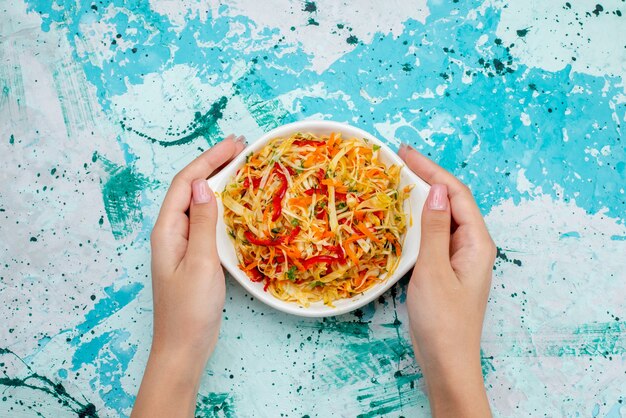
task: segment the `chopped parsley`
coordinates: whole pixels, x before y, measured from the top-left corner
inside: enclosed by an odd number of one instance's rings
[[[296,266],[291,266],[287,272],[286,275],[288,280],[293,281],[297,280],[296,279],[296,274],[297,270]]]
[[[320,281],[315,281],[311,283],[311,288],[313,288],[313,289],[317,287],[324,287],[325,283]]]
[[[373,144],[373,151],[377,151],[381,148],[380,146],[375,144],[374,146]]]

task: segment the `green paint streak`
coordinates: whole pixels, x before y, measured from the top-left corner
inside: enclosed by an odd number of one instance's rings
[[[486,377],[490,372],[495,371],[495,367],[493,365],[493,361],[494,357],[492,356],[486,356],[482,350],[481,348],[481,368],[483,377]]]
[[[14,135],[12,134],[11,133],[9,140],[9,144],[13,145],[15,141]]]
[[[385,414],[404,409],[414,407],[420,404],[426,404],[426,395],[420,390],[415,387],[415,383],[424,376],[420,373],[413,373],[405,375],[397,371],[394,380],[382,384],[378,384],[364,388],[358,390],[356,399],[360,402],[367,401],[363,406],[367,411],[356,416],[360,418],[370,418],[379,417]]]
[[[336,332],[349,337],[364,338],[368,338],[370,334],[370,328],[368,323],[353,321],[340,321],[334,318],[325,318],[321,322],[314,323],[314,328],[324,331],[332,332]],[[305,328],[308,324],[304,324]]]
[[[3,392],[12,388],[26,388],[38,392],[42,392],[56,399],[58,403],[75,414],[80,418],[97,418],[98,416],[94,403],[83,403],[68,393],[62,383],[55,383],[49,378],[34,372],[29,365],[24,362],[19,356],[9,349],[5,348],[0,348],[0,364],[4,377],[0,377],[0,386],[6,387]],[[9,377],[7,367],[8,364],[15,360],[19,361],[28,371],[28,375],[24,377]]]
[[[368,380],[373,376],[382,376],[395,372],[400,361],[404,360],[413,365],[415,361],[412,349],[406,339],[394,337],[369,341],[361,343],[352,343],[345,345],[341,353],[335,357],[324,359],[319,365],[330,372],[323,374],[322,379],[327,383],[341,387],[364,380]]]
[[[134,133],[141,137],[146,139],[153,143],[166,147],[187,144],[200,137],[204,137],[211,146],[216,143],[221,132],[217,124],[218,121],[223,118],[223,110],[225,109],[228,99],[223,95],[218,101],[214,102],[206,113],[196,112],[193,120],[182,132],[192,131],[189,134],[171,141],[160,140],[141,132],[138,130],[129,126],[124,119],[120,123],[123,129]]]
[[[576,328],[573,333],[573,337],[565,340],[560,344],[548,346],[545,354],[559,357],[570,356],[601,356],[605,357],[614,356],[621,356],[626,354],[626,321],[609,322],[584,324]]]
[[[119,240],[128,236],[141,226],[143,219],[143,214],[141,208],[141,192],[145,189],[154,186],[154,183],[150,181],[144,176],[139,173],[135,172],[133,166],[119,166],[96,153],[96,158],[100,159],[110,176],[102,185],[102,193],[105,210],[114,238]]]
[[[216,417],[233,418],[237,416],[234,408],[232,395],[226,393],[210,393],[205,396],[201,396],[196,405],[196,409],[195,416],[198,418],[211,418]]]
[[[610,358],[624,356],[626,352],[626,321],[617,320],[609,322],[599,322],[583,324],[571,330],[553,329],[540,334],[535,334],[532,340],[525,344],[525,341],[503,339],[502,343],[508,345],[503,350],[507,356],[528,357],[601,357]]]

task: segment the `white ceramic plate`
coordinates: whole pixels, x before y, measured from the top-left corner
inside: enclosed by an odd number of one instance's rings
[[[417,258],[420,244],[421,216],[423,206],[429,190],[428,184],[414,174],[392,150],[382,142],[367,132],[349,125],[330,121],[301,121],[279,127],[265,134],[246,149],[227,166],[214,176],[208,180],[209,185],[217,194],[221,193],[234,176],[238,168],[244,164],[246,155],[259,150],[272,139],[278,137],[287,137],[296,132],[307,132],[319,135],[335,132],[341,133],[344,138],[353,137],[364,138],[380,146],[379,159],[387,165],[395,164],[402,166],[401,173],[400,188],[413,183],[414,187],[405,204],[405,211],[411,215],[404,242],[402,253],[398,267],[390,277],[383,277],[383,281],[365,292],[348,299],[344,299],[333,302],[335,307],[329,307],[320,302],[314,303],[306,307],[280,300],[263,290],[263,283],[252,282],[245,273],[238,268],[238,261],[233,243],[228,234],[223,217],[223,205],[218,195],[217,249],[222,264],[235,279],[251,294],[268,305],[283,312],[306,317],[323,317],[343,314],[354,310],[374,300],[386,291],[414,266]]]

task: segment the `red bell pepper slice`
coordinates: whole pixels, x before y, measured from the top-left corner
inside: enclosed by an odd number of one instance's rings
[[[318,255],[320,256],[315,256],[305,260],[301,260],[301,262],[304,268],[310,268],[312,265],[320,263],[327,263],[327,264],[335,262],[341,262],[342,258],[325,255]]]
[[[301,227],[300,226],[296,226],[285,238],[284,236],[284,244],[287,245],[293,241],[299,233],[301,229]]]
[[[268,239],[262,239],[257,237],[250,231],[245,231],[244,234],[245,238],[251,243],[256,245],[265,246],[277,246],[283,244],[288,244],[295,239],[301,230],[300,225],[291,230],[289,234],[274,238]]]
[[[253,233],[249,231],[245,231],[244,234],[245,238],[251,243],[256,245],[265,246],[276,246],[280,245],[283,241],[282,237],[270,239],[263,239],[256,237]]]
[[[261,178],[254,178],[252,181],[253,188],[255,189],[259,188],[261,182]],[[243,187],[247,188],[250,186],[250,182],[248,177],[244,178]]]
[[[254,282],[259,282],[264,281],[265,277],[256,267],[248,271],[248,275],[251,281]]]

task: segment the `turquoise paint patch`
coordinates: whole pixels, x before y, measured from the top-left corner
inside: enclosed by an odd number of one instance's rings
[[[613,241],[626,241],[626,236],[614,235],[613,235],[609,238]]]
[[[97,391],[106,404],[117,411],[121,416],[128,417],[136,396],[124,391],[121,381],[126,374],[127,368],[137,349],[136,345],[128,344],[129,332],[121,330],[105,332],[77,346],[72,359],[72,370],[77,371],[85,364],[97,364],[97,379],[92,379],[90,383],[92,390]]]
[[[125,285],[116,290],[113,286],[104,287],[104,291],[107,297],[102,298],[94,305],[92,309],[85,314],[85,320],[73,329],[79,334],[71,340],[73,345],[77,345],[83,335],[116,313],[135,299],[138,294],[145,286],[138,282]]]
[[[595,404],[592,411],[592,417],[594,418],[598,416],[600,411],[600,406],[599,404]]]
[[[561,233],[559,239],[574,238],[580,238],[580,236],[579,232],[575,231],[571,231],[569,232]]]
[[[511,198],[516,202],[532,196],[516,188],[519,168],[523,168],[527,179],[546,193],[568,201],[572,199],[592,214],[606,207],[609,215],[621,219],[623,203],[617,190],[625,182],[624,171],[610,169],[626,160],[626,152],[618,141],[624,134],[624,125],[614,121],[610,98],[620,94],[616,77],[596,77],[573,72],[569,66],[560,71],[550,72],[513,63],[510,52],[514,45],[504,45],[494,36],[501,12],[495,7],[487,7],[480,19],[467,19],[474,4],[429,3],[430,14],[426,25],[410,19],[404,22],[404,31],[400,36],[376,34],[370,44],[354,43],[354,50],[320,74],[308,69],[311,58],[300,50],[293,52],[286,44],[278,44],[269,51],[246,50],[237,46],[247,40],[254,22],[244,16],[230,17],[208,15],[206,24],[191,18],[184,27],[174,29],[171,22],[142,3],[131,11],[123,7],[119,0],[112,2],[118,11],[109,17],[102,7],[95,11],[85,5],[78,7],[70,0],[30,6],[42,12],[44,31],[53,23],[68,28],[68,39],[73,46],[84,28],[78,24],[87,14],[96,20],[112,24],[123,37],[141,46],[137,54],[111,46],[115,56],[98,67],[85,58],[77,57],[82,63],[89,80],[96,88],[103,107],[108,110],[111,98],[127,91],[127,85],[143,83],[142,74],[158,73],[180,63],[200,69],[199,77],[210,84],[212,75],[221,74],[220,83],[231,83],[261,125],[270,129],[274,116],[281,123],[315,114],[329,115],[335,120],[348,121],[370,132],[376,132],[375,124],[405,120],[414,133],[404,133],[404,138],[467,182],[472,188],[483,211],[487,212],[502,199]],[[276,109],[276,97],[292,92],[295,85],[304,90],[321,83],[327,92],[326,97],[303,96],[294,102],[295,114],[287,115]],[[613,152],[602,157],[603,165],[577,150],[610,146]],[[249,62],[249,71],[236,80],[229,68],[235,62]],[[269,41],[278,33],[276,29],[263,29],[255,42]],[[419,58],[419,70],[406,71],[406,57]],[[490,48],[481,53],[475,46],[482,35],[487,35]],[[433,132],[425,141],[415,133],[429,126]],[[576,84],[591,95],[567,95]],[[524,111],[533,123],[525,127],[517,116]],[[446,87],[445,94],[414,95],[426,91],[436,92],[439,85]],[[562,137],[562,129],[569,131],[569,141],[553,140]],[[367,100],[362,91],[370,97],[385,97],[377,103]],[[462,73],[471,74],[472,83],[462,82]],[[229,31],[236,24],[244,28],[243,33]],[[154,33],[159,33],[160,43],[149,42]],[[367,63],[368,71],[362,72],[356,63]],[[562,187],[564,194],[557,196],[554,185]],[[441,128],[453,129],[452,135],[442,133]],[[470,151],[479,144],[481,151],[473,155]],[[471,126],[466,121],[472,114],[475,119]],[[623,113],[626,104],[615,107]],[[353,104],[339,98],[346,95]],[[424,43],[420,39],[438,40]],[[206,49],[205,44],[219,46]],[[451,31],[450,21],[456,22]]]
[[[625,401],[621,400],[619,402],[614,405],[613,406],[606,415],[605,418],[623,418],[623,416],[621,412],[623,407],[624,407],[624,402]]]

